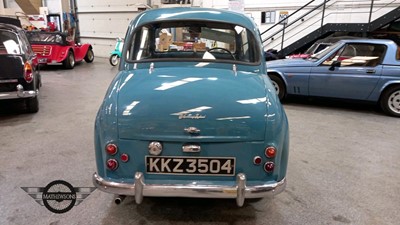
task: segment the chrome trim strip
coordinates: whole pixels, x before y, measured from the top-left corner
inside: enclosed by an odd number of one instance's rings
[[[199,134],[200,133],[200,129],[199,129],[195,127],[187,127],[189,128],[184,128],[184,130],[186,133],[193,134]]]
[[[206,198],[223,198],[236,199],[237,205],[242,206],[246,198],[261,198],[275,195],[283,191],[286,185],[286,178],[285,178],[278,182],[266,184],[262,184],[253,186],[247,186],[246,175],[242,173],[238,174],[236,178],[236,185],[232,186],[210,185],[193,185],[171,184],[146,184],[144,180],[144,175],[140,172],[136,172],[134,178],[135,179],[134,183],[122,183],[105,180],[96,173],[93,174],[93,184],[100,190],[109,193],[120,195],[126,195],[135,196],[135,200],[138,205],[143,201],[143,196],[164,197],[183,197]]]
[[[10,79],[6,80],[0,80],[0,83],[14,83],[18,82],[18,79]]]
[[[33,91],[35,90],[32,90],[24,91],[23,86],[19,84],[16,87],[16,91],[10,92],[0,92],[0,100],[9,99],[26,98],[35,97],[39,95],[39,90]]]

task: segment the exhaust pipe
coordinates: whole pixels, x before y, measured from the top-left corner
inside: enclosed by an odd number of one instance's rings
[[[120,195],[116,196],[114,201],[116,205],[117,204],[118,205],[122,203],[122,201],[127,197],[124,195]]]

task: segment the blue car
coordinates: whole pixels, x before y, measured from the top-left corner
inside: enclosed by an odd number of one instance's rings
[[[400,49],[395,42],[390,40],[376,39],[352,39],[350,40],[342,40],[307,59],[288,59],[272,61],[267,62],[267,72],[272,81],[278,95],[281,100],[288,95],[313,96],[364,101],[378,103],[386,114],[391,116],[400,117]]]
[[[110,85],[95,120],[95,150],[97,171],[93,176],[93,183],[99,190],[117,195],[114,202],[119,203],[127,196],[134,196],[137,204],[141,203],[144,196],[211,198],[227,198],[236,199],[237,206],[242,206],[246,198],[261,198],[282,192],[285,188],[289,146],[288,122],[285,112],[267,75],[260,36],[255,23],[248,17],[238,13],[215,9],[193,8],[170,8],[144,11],[130,23],[126,36],[118,73]]]

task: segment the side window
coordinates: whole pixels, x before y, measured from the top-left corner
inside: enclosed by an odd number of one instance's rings
[[[348,44],[343,47],[336,52],[330,57],[321,64],[325,66],[329,66],[335,61],[341,61],[340,67],[353,66],[361,66],[374,67],[380,64],[385,54],[386,48],[384,45],[374,44],[355,43],[353,44]]]
[[[21,40],[22,38],[21,43],[24,47],[22,47],[24,52],[25,52],[30,55],[33,54],[33,50],[31,48],[30,43],[25,34],[26,33],[22,33],[21,35],[20,33]]]
[[[19,42],[17,34],[12,32],[6,31],[0,31],[0,54],[21,54],[21,47],[19,44]]]
[[[240,52],[244,53],[243,54],[242,60],[247,61],[249,61],[250,53],[249,43],[247,31],[246,29],[243,29],[242,32],[240,32],[242,44],[242,48]]]
[[[150,56],[150,48],[149,50],[150,44],[150,33],[148,28],[146,27],[142,27],[140,31],[136,32],[134,36],[133,37],[131,46],[128,57],[132,60],[139,60],[147,58]]]

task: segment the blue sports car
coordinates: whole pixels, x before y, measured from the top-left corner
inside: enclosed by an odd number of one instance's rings
[[[352,39],[340,41],[307,59],[288,59],[272,61],[267,62],[267,72],[281,100],[287,95],[295,95],[325,97],[344,99],[360,100],[378,103],[387,114],[393,116],[400,117],[400,48],[392,40],[372,39]]]

